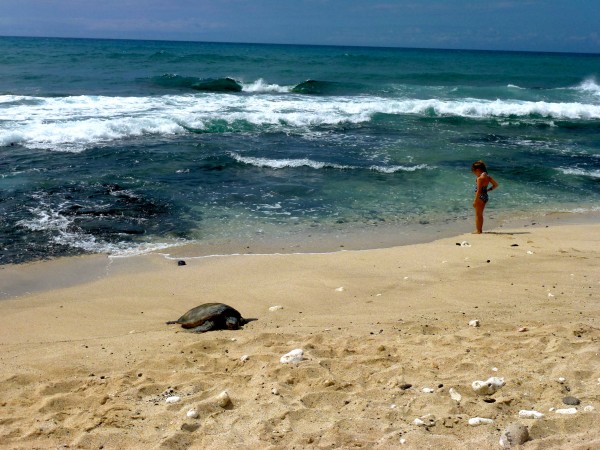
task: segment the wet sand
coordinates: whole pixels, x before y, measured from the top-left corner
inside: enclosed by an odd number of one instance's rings
[[[24,275],[55,273],[45,279],[61,278],[59,265],[77,262],[81,273],[65,282],[26,289],[24,281],[13,283],[20,296],[0,301],[0,447],[5,448],[311,448],[498,448],[501,431],[515,421],[527,425],[531,438],[522,448],[600,448],[600,223],[576,225],[504,227],[483,235],[467,234],[426,243],[384,249],[316,254],[245,255],[186,259],[186,266],[157,254],[117,260],[99,256],[37,263],[0,269]],[[192,334],[165,322],[204,302],[224,302],[237,308],[244,316],[258,318],[240,330]],[[470,384],[491,377],[503,377],[505,385],[492,395],[476,395]],[[303,349],[305,359],[295,364],[281,364],[280,357],[293,349]],[[520,410],[534,410],[545,414],[541,419],[519,419]],[[492,419],[494,423],[471,427],[467,420],[477,417]],[[564,398],[578,398],[579,406],[564,405]],[[555,411],[574,407],[577,413],[566,416]],[[450,397],[451,388],[463,397],[458,401]],[[166,403],[168,397],[180,397],[176,403]],[[198,417],[186,416],[193,408]]]

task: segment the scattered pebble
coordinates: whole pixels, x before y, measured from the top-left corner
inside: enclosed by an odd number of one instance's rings
[[[186,414],[187,417],[195,419],[199,417],[199,416],[198,412],[194,409],[190,409]]]
[[[487,424],[491,424],[495,422],[493,420],[488,418],[474,417],[475,418],[470,418],[467,423],[471,426],[477,426]]]
[[[519,445],[523,444],[529,440],[529,433],[527,427],[519,423],[513,423],[508,425],[501,435],[499,443],[501,447],[505,449],[509,449]]]
[[[407,383],[403,383],[405,384],[399,385],[400,389],[405,390],[407,390],[411,388],[412,386],[412,384]]]
[[[518,330],[518,332],[524,332],[528,331],[528,328],[526,327],[520,327]]]
[[[243,362],[245,362],[249,360],[250,359],[249,355],[244,355],[240,357],[240,360]]]
[[[272,312],[283,309],[283,306],[280,305],[277,305],[269,307],[269,311]]]
[[[558,414],[569,415],[575,414],[577,413],[577,409],[575,408],[566,408],[564,409],[556,409],[554,412]]]
[[[434,425],[435,423],[435,416],[431,415],[432,414],[428,414],[415,419],[414,418],[413,424],[419,426],[425,427]]]
[[[339,287],[334,290],[337,292],[343,292],[345,290],[344,287]]]
[[[179,260],[177,263],[178,266],[185,266],[186,264],[187,263],[183,260]]]
[[[548,298],[552,298],[555,296],[551,293],[548,293]]]
[[[591,412],[595,410],[595,407],[591,405],[587,405],[589,406],[584,407],[584,411],[587,412]]]
[[[526,418],[539,419],[544,417],[544,414],[540,412],[533,410],[520,410],[519,413],[519,417],[522,418]]]
[[[562,377],[559,377],[558,380],[559,383],[564,384],[566,382],[566,378]]]
[[[484,381],[477,380],[472,383],[472,387],[474,391],[478,394],[483,395],[489,395],[493,394],[506,384],[503,378],[494,377],[490,377],[488,380]]]
[[[227,391],[222,391],[217,397],[217,403],[220,407],[225,408],[231,404],[231,399]]]
[[[181,397],[177,396],[170,396],[165,399],[166,403],[176,403],[180,401],[181,399]]]
[[[401,438],[399,441],[401,445],[402,445],[406,444],[407,440],[405,438]]]
[[[532,251],[527,251],[527,254],[531,255],[535,253]]]
[[[390,407],[392,409],[394,409],[398,406],[395,404],[391,404]]]
[[[426,387],[425,386],[422,390],[422,392],[427,393],[433,393],[434,391],[434,389]]]
[[[272,392],[272,394],[277,396],[279,395],[279,391],[278,388],[274,387],[271,392]]]
[[[571,396],[567,396],[562,400],[564,404],[574,406],[574,405],[578,405],[580,404],[580,400],[578,398]]]
[[[299,363],[303,361],[304,359],[303,354],[303,350],[301,349],[295,349],[280,357],[280,363],[284,364],[289,363]]]
[[[200,425],[196,423],[183,423],[180,428],[182,431],[193,432],[200,428]]]
[[[469,326],[474,327],[480,327],[480,321],[476,319],[469,321]]]
[[[461,394],[457,392],[454,388],[450,388],[449,391],[449,392],[451,399],[457,402],[459,402],[463,399],[462,398]]]

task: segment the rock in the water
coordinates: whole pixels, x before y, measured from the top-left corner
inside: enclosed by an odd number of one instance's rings
[[[580,404],[580,400],[577,398],[572,396],[568,396],[564,398],[563,399],[563,403],[567,405],[578,405]]]
[[[183,260],[180,260],[177,262],[178,266],[185,266],[186,264],[187,263]]]
[[[501,447],[505,449],[509,449],[522,444],[529,440],[529,434],[528,429],[526,426],[519,423],[512,423],[507,427],[501,435],[499,443]]]

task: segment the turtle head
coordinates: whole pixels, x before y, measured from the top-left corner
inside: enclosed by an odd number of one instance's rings
[[[240,322],[238,318],[230,316],[226,318],[225,323],[226,328],[231,330],[235,330],[239,329],[240,325]]]

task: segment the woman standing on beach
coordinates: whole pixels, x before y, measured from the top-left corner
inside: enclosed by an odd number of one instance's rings
[[[488,201],[488,193],[498,187],[498,183],[487,173],[487,169],[485,164],[481,159],[472,164],[471,169],[476,176],[476,183],[475,196],[473,204],[473,208],[475,209],[475,223],[476,227],[475,234],[481,234],[483,225],[483,212]],[[488,188],[489,184],[493,185]]]

